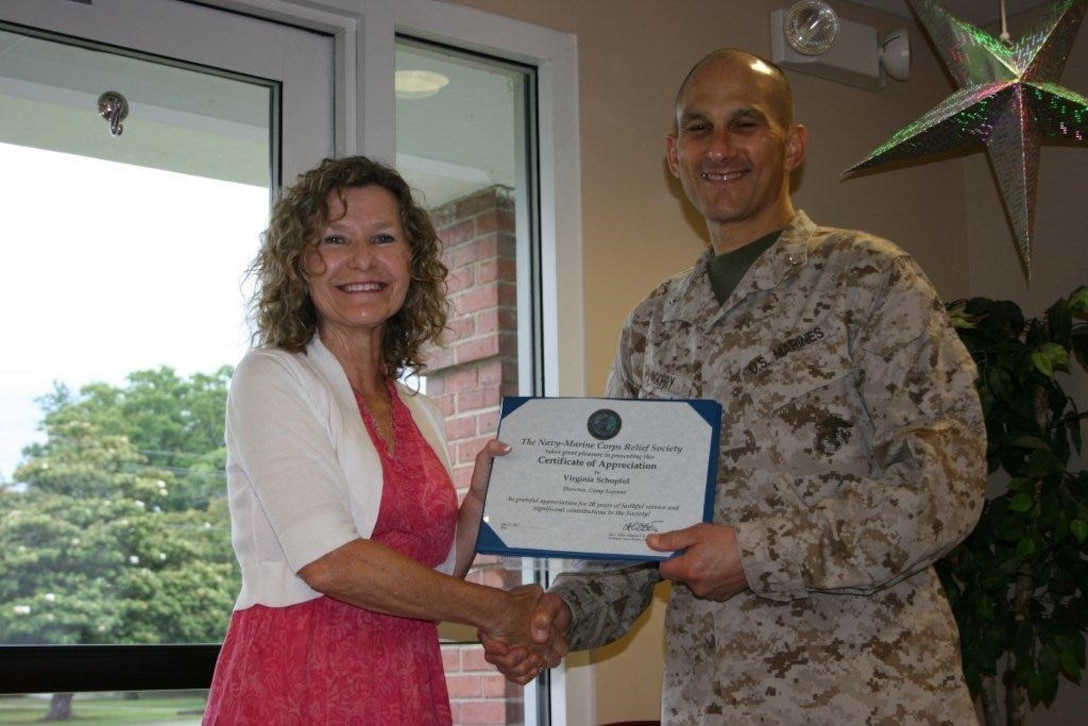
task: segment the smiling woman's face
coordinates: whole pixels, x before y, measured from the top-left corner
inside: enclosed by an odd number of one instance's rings
[[[348,334],[362,330],[380,329],[402,306],[409,290],[411,249],[403,229],[398,202],[390,192],[379,186],[371,185],[331,193],[328,197],[329,221],[317,245],[306,257],[309,292],[319,316],[319,327],[324,331]]]

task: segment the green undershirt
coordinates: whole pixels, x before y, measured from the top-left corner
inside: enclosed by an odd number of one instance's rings
[[[709,279],[717,301],[721,304],[725,302],[758,257],[776,242],[782,231],[777,230],[738,249],[714,256],[709,260],[708,267]]]

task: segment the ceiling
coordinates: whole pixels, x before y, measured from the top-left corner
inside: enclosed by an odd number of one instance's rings
[[[1000,23],[1002,0],[941,0],[941,5],[957,18],[980,27]],[[908,6],[907,0],[843,0],[852,4],[864,6],[913,21],[914,17]],[[1039,0],[1004,0],[1006,16],[1010,17],[1047,3]]]

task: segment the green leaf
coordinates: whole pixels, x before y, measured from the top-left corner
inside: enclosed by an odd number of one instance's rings
[[[1007,400],[1015,395],[1016,386],[1014,386],[1011,378],[1005,370],[999,368],[989,369],[987,377],[987,385],[996,397],[1003,400]]]
[[[1008,443],[1014,446],[1031,449],[1037,449],[1048,450],[1052,447],[1049,442],[1038,436],[1030,436],[1026,435],[1017,437]]]
[[[1054,544],[1059,545],[1065,541],[1071,530],[1070,524],[1065,516],[1059,516],[1055,521],[1053,525],[1053,540]]]
[[[1028,676],[1026,684],[1030,701],[1037,704],[1042,698],[1046,689],[1043,676],[1037,672],[1033,672]]]
[[[1082,665],[1078,660],[1074,654],[1063,652],[1060,655],[1060,663],[1062,672],[1072,680],[1079,681],[1082,669]]]
[[[1056,674],[1061,666],[1061,659],[1062,655],[1057,644],[1050,642],[1045,642],[1041,648],[1038,657],[1038,664],[1039,672],[1045,675]]]
[[[970,693],[974,696],[981,690],[981,676],[977,667],[970,663],[964,665],[964,675]]]
[[[1078,542],[1083,545],[1088,537],[1088,523],[1080,519],[1074,519],[1069,524],[1069,528]]]
[[[1050,358],[1041,352],[1037,351],[1031,354],[1031,360],[1034,368],[1048,378],[1052,378],[1054,373],[1053,368],[1053,363]]]
[[[985,592],[993,592],[1006,589],[1011,582],[1011,577],[999,568],[994,568],[984,572],[979,579],[979,584]]]
[[[1034,505],[1034,493],[1030,491],[1021,491],[1012,497],[1008,505],[1009,510],[1015,512],[1026,512],[1032,509]]]
[[[986,597],[979,597],[975,603],[975,612],[980,619],[987,622],[992,622],[994,618],[994,608],[992,600]]]
[[[1000,521],[995,531],[995,538],[1004,543],[1013,543],[1018,541],[1024,536],[1025,528],[1022,518],[1010,516]]]
[[[1088,312],[1088,285],[1079,288],[1070,295],[1068,299],[1069,306],[1072,310],[1083,314]]]
[[[1016,552],[1017,558],[1021,561],[1026,561],[1033,558],[1037,551],[1037,544],[1033,537],[1029,536],[1021,539],[1016,548]]]
[[[950,303],[946,306],[950,321],[955,328],[965,330],[972,330],[977,327],[972,316],[966,312],[966,300],[961,299]]]
[[[1046,342],[1034,350],[1031,355],[1032,362],[1036,369],[1049,378],[1053,377],[1054,369],[1067,369],[1069,361],[1069,351],[1062,345],[1051,342]]]
[[[1040,479],[1049,475],[1059,474],[1064,471],[1064,464],[1056,457],[1052,451],[1048,449],[1034,449],[1027,462],[1018,473],[1024,476],[1034,479]]]
[[[1056,637],[1055,641],[1061,651],[1063,657],[1067,656],[1072,657],[1077,665],[1078,669],[1083,669],[1086,664],[1086,644],[1084,635],[1080,632],[1076,631],[1072,631]]]

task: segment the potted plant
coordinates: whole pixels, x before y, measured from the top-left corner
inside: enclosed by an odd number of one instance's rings
[[[1085,634],[1088,629],[1088,470],[1070,471],[1070,458],[1081,450],[1081,426],[1088,412],[1080,412],[1064,390],[1058,376],[1069,372],[1076,359],[1088,366],[1088,286],[1058,300],[1039,318],[1026,319],[1015,302],[975,298],[949,304],[948,308],[958,332],[979,367],[978,388],[986,420],[991,488],[1000,483],[1002,494],[989,498],[974,533],[936,565],[959,625],[964,673],[972,693],[980,698],[986,726],[1001,723],[1000,685],[1004,685],[1006,725],[1025,724],[1029,709],[1041,702],[1049,706],[1056,694],[1061,676],[1079,682],[1086,660]]]

